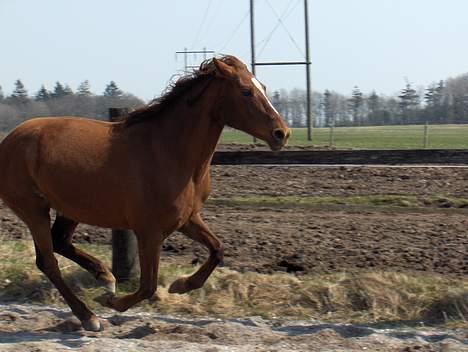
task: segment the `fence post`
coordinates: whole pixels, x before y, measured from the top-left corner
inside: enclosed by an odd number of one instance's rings
[[[132,231],[119,229],[112,229],[112,271],[118,283],[128,280],[135,274],[137,267],[138,250],[136,238]],[[109,121],[118,121],[120,118],[128,113],[128,108],[109,108]]]
[[[330,148],[334,146],[334,125],[330,125],[329,136],[329,146]]]
[[[426,120],[424,127],[424,148],[425,150],[428,146],[428,123]]]

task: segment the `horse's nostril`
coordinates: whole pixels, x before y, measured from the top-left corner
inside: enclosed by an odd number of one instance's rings
[[[286,135],[284,131],[285,130],[280,129],[276,129],[273,131],[273,135],[275,139],[281,141],[285,139]]]

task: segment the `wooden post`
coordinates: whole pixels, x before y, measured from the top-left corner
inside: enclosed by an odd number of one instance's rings
[[[424,148],[425,150],[428,146],[428,123],[426,120],[424,127]]]
[[[334,125],[332,125],[330,126],[329,135],[329,146],[330,148],[334,146]]]
[[[122,282],[127,280],[134,276],[137,269],[138,255],[138,248],[136,238],[132,231],[119,229],[112,229],[112,271],[117,281],[118,282]],[[128,108],[109,108],[109,121],[118,121],[120,117],[125,116],[128,112]]]

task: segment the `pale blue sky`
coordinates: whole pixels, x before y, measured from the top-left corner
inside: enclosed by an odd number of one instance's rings
[[[89,79],[93,92],[100,93],[110,80],[115,80],[121,88],[145,99],[149,99],[159,95],[173,75],[183,68],[182,55],[176,60],[175,51],[184,49],[208,49],[239,56],[246,62],[250,62],[249,19],[247,15],[250,0],[132,0],[84,0],[76,1],[54,0],[0,0],[0,31],[1,35],[0,84],[6,93],[12,92],[14,80],[20,78],[32,94],[44,83],[50,90],[57,79],[75,89],[82,80]],[[380,93],[393,94],[405,85],[405,78],[417,85],[426,85],[433,81],[468,72],[468,0],[309,0],[312,72],[312,87],[319,90],[330,89],[348,94],[356,84],[365,92],[375,89]],[[303,24],[303,0],[256,0],[256,32],[258,60],[301,60],[304,49]],[[258,68],[257,75],[270,89],[304,87],[303,67]],[[278,23],[269,3],[280,16],[285,10],[288,15],[283,21],[299,46],[300,50],[292,43],[283,27],[279,26],[264,49],[265,39]]]

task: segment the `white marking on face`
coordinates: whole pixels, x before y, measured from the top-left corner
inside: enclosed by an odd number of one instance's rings
[[[278,111],[275,108],[269,99],[263,87],[258,80],[254,77],[251,78],[252,82],[255,86],[261,93],[265,98],[272,109],[279,115]]]

